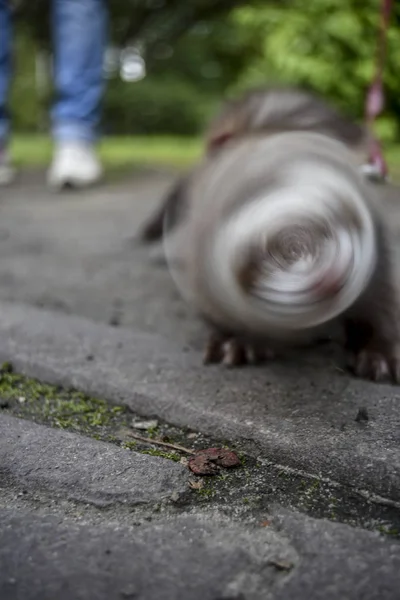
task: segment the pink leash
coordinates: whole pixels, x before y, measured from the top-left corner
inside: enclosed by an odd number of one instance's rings
[[[381,7],[381,16],[380,31],[378,43],[377,52],[375,76],[369,89],[367,94],[365,108],[365,119],[367,126],[373,135],[373,125],[375,120],[383,110],[385,101],[383,87],[383,73],[386,50],[387,33],[392,5],[392,0],[382,0]],[[369,175],[379,179],[386,179],[388,174],[388,170],[386,162],[384,158],[380,142],[373,136],[370,147],[367,165],[364,166]]]

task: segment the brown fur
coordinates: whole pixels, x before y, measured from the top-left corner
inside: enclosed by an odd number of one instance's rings
[[[201,255],[211,231],[225,221],[226,217],[234,212],[249,198],[253,198],[258,189],[276,188],[283,184],[279,168],[283,155],[287,155],[282,146],[265,160],[265,169],[260,168],[250,177],[246,162],[252,160],[252,148],[256,141],[243,139],[234,143],[217,157],[208,157],[197,171],[187,193],[188,203],[191,207],[190,223],[182,251],[189,264],[188,273],[198,307],[213,333],[206,350],[204,358],[205,363],[218,362],[231,367],[259,360],[262,355],[269,357],[270,352],[277,349],[276,340],[258,338],[257,332],[243,329],[224,313],[223,307],[214,301],[213,290],[204,270]],[[391,263],[389,236],[379,212],[379,188],[367,181],[360,179],[366,204],[372,215],[377,237],[378,263],[368,288],[349,310],[345,311],[334,323],[344,328],[347,336],[345,347],[349,355],[350,365],[356,375],[377,381],[389,378],[400,384],[400,355],[398,315],[398,300]],[[352,167],[351,152],[345,158],[345,147],[332,147],[332,155],[324,155],[352,178],[360,180],[355,161]],[[236,274],[244,287],[251,286],[258,266],[257,248],[254,255],[249,247],[249,256],[243,256],[243,269]],[[216,175],[219,179],[220,191],[225,186],[216,206],[210,191],[211,182]],[[235,154],[235,166],[229,167],[232,153],[238,150],[241,154]],[[304,342],[300,335],[299,340],[294,338],[287,341],[290,345]],[[344,218],[349,219],[353,217],[350,205]],[[322,147],[316,152],[312,151],[316,157],[322,156]],[[291,140],[289,154],[297,145]],[[237,164],[243,165],[243,171],[237,168]],[[356,218],[353,224],[362,226]],[[278,349],[282,350],[282,344],[278,342]],[[276,150],[276,143],[272,142]]]
[[[230,142],[244,137],[263,136],[285,131],[312,131],[322,133],[339,140],[351,149],[360,165],[365,161],[369,138],[366,130],[341,113],[315,94],[291,87],[256,88],[233,100],[225,102],[219,112],[211,122],[205,133],[205,156],[212,156]],[[187,187],[194,172],[189,172],[172,186],[155,212],[144,225],[139,236],[145,243],[161,240],[165,217],[168,213],[170,221],[169,230],[180,220],[180,209],[184,202]]]
[[[350,149],[357,164],[363,164],[367,154],[368,136],[364,128],[354,123],[313,94],[290,88],[275,88],[254,90],[233,101],[227,102],[208,128],[205,137],[205,158],[211,158],[234,140],[246,137],[266,136],[283,131],[310,131],[319,132],[339,140]],[[388,377],[400,384],[400,339],[398,317],[398,300],[390,258],[389,236],[377,212],[375,220],[378,232],[378,245],[379,263],[372,281],[366,292],[340,320],[346,331],[346,349],[349,353],[350,365],[356,375],[374,380],[382,380]],[[267,348],[260,349],[260,343],[236,331],[222,330],[209,320],[213,333],[205,353],[205,362],[221,362],[228,366],[237,366],[270,354]],[[162,238],[164,218],[168,212],[170,218],[169,229],[178,221],[189,190],[192,186],[191,179],[196,177],[197,167],[183,178],[177,181],[155,213],[145,225],[142,231],[142,240],[154,241]],[[251,273],[245,271],[242,276],[245,283],[251,280]]]
[[[388,231],[379,218],[375,218],[378,236],[378,264],[373,278],[365,293],[343,317],[346,336],[346,349],[349,354],[350,361],[349,365],[357,376],[379,381],[390,377],[395,383],[400,383],[400,355],[399,304],[398,291],[395,282],[391,256],[390,239]]]

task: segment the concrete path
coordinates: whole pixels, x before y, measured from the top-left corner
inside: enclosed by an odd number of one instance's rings
[[[53,195],[45,190],[41,177],[28,177],[0,194],[0,359],[11,362],[17,372],[61,387],[76,388],[130,410],[138,418],[154,418],[172,428],[190,444],[190,430],[206,445],[230,445],[245,454],[244,467],[207,483],[202,491],[185,465],[75,433],[13,417],[18,390],[10,392],[14,402],[1,404],[0,418],[0,598],[9,599],[181,599],[238,600],[300,598],[398,599],[400,586],[400,389],[390,385],[376,385],[354,379],[341,369],[341,355],[334,346],[293,355],[264,367],[233,371],[201,366],[202,327],[181,301],[165,269],[153,263],[148,249],[137,247],[132,240],[143,218],[151,211],[173,176],[155,173],[80,194]],[[394,189],[389,191],[383,207],[396,239],[400,236],[400,194]]]

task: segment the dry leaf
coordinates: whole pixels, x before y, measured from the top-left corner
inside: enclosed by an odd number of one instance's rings
[[[262,521],[260,525],[260,526],[264,527],[268,527],[271,523],[271,521],[267,520],[263,521]]]
[[[231,468],[236,467],[241,465],[240,460],[235,452],[224,448],[210,448],[197,451],[196,454],[198,456],[203,456],[207,457],[210,461],[214,462],[219,466],[226,468]]]
[[[220,470],[218,466],[213,462],[209,460],[206,456],[200,455],[196,455],[188,459],[188,465],[190,470],[197,475],[214,475],[218,474]]]
[[[188,465],[191,471],[198,475],[214,475],[219,473],[219,467],[230,468],[237,467],[241,465],[240,459],[238,457],[235,452],[222,448],[209,448],[196,451],[195,456],[188,459]]]

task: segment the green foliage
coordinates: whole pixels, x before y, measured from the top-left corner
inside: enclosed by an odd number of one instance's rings
[[[318,91],[358,119],[363,116],[366,90],[373,76],[380,15],[380,0],[314,0],[305,4],[302,0],[192,0],[186,3],[179,0],[114,0],[109,4],[112,20],[111,34],[114,42],[122,46],[127,43],[136,45],[146,60],[147,76],[141,82],[127,83],[116,77],[110,80],[104,104],[105,132],[120,134],[158,134],[191,135],[200,133],[221,96],[229,95],[249,86],[277,82],[287,82]],[[43,130],[47,122],[49,98],[38,98],[35,92],[35,53],[40,46],[33,41],[33,36],[43,45],[49,43],[49,0],[19,1],[19,31],[16,52],[18,70],[12,97],[15,130]],[[400,61],[400,2],[394,2],[389,35],[384,77],[387,108],[378,123],[378,132],[386,140],[397,141],[400,131],[400,78],[398,72]]]
[[[143,81],[135,83],[123,82],[117,77],[109,81],[104,107],[106,131],[119,134],[133,133],[138,134],[166,133],[192,135],[202,130],[216,102],[224,92],[227,86],[237,79],[250,60],[260,50],[251,33],[242,28],[230,15],[235,6],[242,4],[255,4],[260,0],[254,0],[250,3],[243,0],[192,0],[186,3],[179,0],[114,0],[109,4],[111,21],[111,40],[118,46],[135,45],[145,59],[148,76]],[[12,103],[15,120],[15,129],[25,131],[44,127],[49,106],[49,97],[38,99],[35,94],[34,61],[35,52],[44,47],[51,51],[49,19],[50,7],[49,0],[37,0],[31,3],[22,1],[17,4],[18,40],[29,40],[30,48],[18,47],[18,55],[24,55],[19,65],[17,80],[17,90]],[[25,111],[26,96],[22,104],[22,88],[29,85],[30,101],[35,103],[36,111]],[[25,68],[28,60],[31,64]]]
[[[160,42],[164,43],[175,42],[199,23],[209,23],[220,21],[237,6],[244,5],[262,4],[264,0],[191,0],[187,3],[180,0],[113,0],[109,2],[105,0],[110,14],[110,35],[115,44],[123,46],[130,42],[140,43],[146,55],[146,59],[150,59],[155,45]],[[51,37],[49,27],[51,8],[51,0],[13,0],[13,6],[16,19],[27,31],[44,45],[49,46]]]
[[[15,41],[15,76],[12,83],[12,87],[10,97],[10,103],[12,110],[13,124],[17,130],[32,131],[37,131],[40,122],[42,118],[42,111],[38,97],[36,93],[35,70],[35,45],[32,39],[27,36],[19,35]]]
[[[104,103],[104,120],[106,131],[113,134],[124,134],[128,132],[134,134],[160,134],[173,133],[179,135],[191,135],[200,133],[214,106],[212,100],[203,94],[194,85],[177,78],[150,77],[136,83],[126,83],[118,79],[114,80],[109,86]]]
[[[156,59],[151,62],[150,74],[155,77],[172,76],[189,82],[204,93],[209,94],[222,94],[232,82],[237,81],[243,71],[251,61],[259,56],[262,45],[262,39],[256,39],[252,34],[251,30],[244,28],[234,19],[233,13],[222,21],[207,23],[200,22],[173,44],[157,44],[154,49]]]
[[[254,37],[230,17],[222,22],[207,23],[199,22],[189,31],[183,34],[174,45],[160,40],[154,43],[150,59],[146,63],[148,74],[144,80],[134,83],[126,83],[116,78],[110,81],[104,105],[106,130],[116,134],[129,132],[136,134],[171,133],[178,135],[192,135],[201,132],[229,85],[236,81],[251,59],[258,55],[260,44],[255,43]]]
[[[265,6],[259,8],[247,7],[236,10],[234,17],[244,30],[253,31],[255,37],[263,36],[263,53],[259,59],[251,62],[236,89],[271,81],[287,82],[318,91],[359,119],[363,114],[366,90],[373,77],[380,17],[380,5],[378,0],[315,0],[306,4],[300,0],[292,0],[290,8]],[[400,101],[400,78],[397,71],[400,60],[400,3],[393,3],[394,9],[388,34],[387,58],[385,66],[384,80],[387,104],[386,112],[382,120],[381,132],[394,139],[399,133]]]

